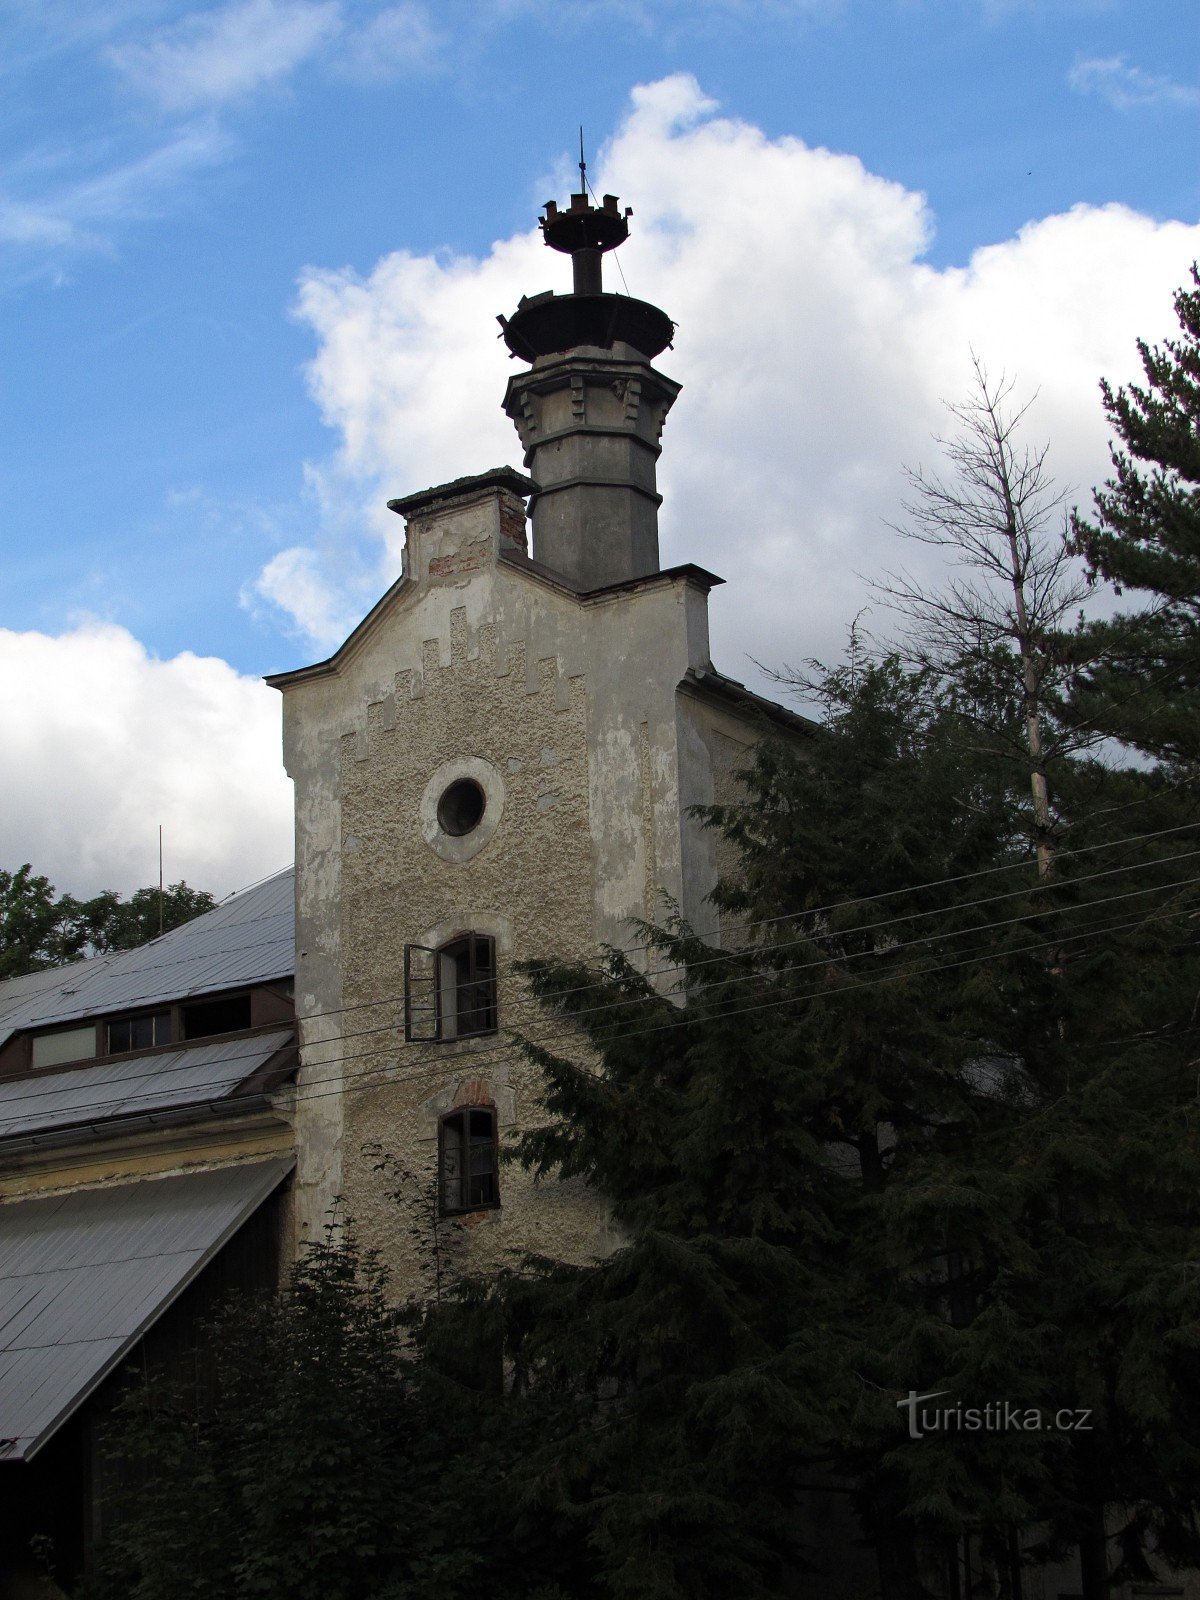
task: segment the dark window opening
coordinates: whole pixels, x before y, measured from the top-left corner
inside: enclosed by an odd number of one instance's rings
[[[494,939],[470,932],[452,940],[436,950],[420,946],[405,946],[406,1037],[411,1040],[444,1041],[490,1033],[497,1030],[497,991]]]
[[[453,837],[460,837],[472,831],[482,819],[486,805],[486,797],[480,785],[472,779],[460,779],[449,785],[440,798],[437,810],[438,823],[444,833]]]
[[[494,1031],[496,1027],[496,994],[493,940],[484,936],[469,934],[444,946],[438,953],[438,995],[443,1038],[465,1037]]]
[[[446,1213],[498,1206],[496,1113],[493,1108],[470,1107],[445,1115],[439,1123],[439,1183],[441,1210]]]
[[[110,1054],[123,1053],[171,1043],[171,1012],[167,1011],[115,1019],[107,1023],[107,1047]]]
[[[186,1005],[183,1009],[183,1038],[188,1040],[219,1034],[244,1030],[251,1026],[250,1003],[249,994]]]

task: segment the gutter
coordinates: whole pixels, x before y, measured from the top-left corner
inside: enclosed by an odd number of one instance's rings
[[[691,694],[697,698],[717,701],[756,713],[762,720],[772,723],[791,734],[811,738],[819,733],[820,725],[813,720],[790,710],[749,690],[742,684],[714,670],[707,671],[689,668],[677,685],[677,691]]]
[[[275,1110],[273,1097],[266,1092],[198,1104],[174,1110],[135,1113],[101,1122],[80,1122],[54,1128],[39,1134],[20,1135],[0,1140],[0,1157],[77,1143],[83,1135],[98,1141],[107,1141],[130,1133],[190,1125],[214,1118],[221,1119]]]

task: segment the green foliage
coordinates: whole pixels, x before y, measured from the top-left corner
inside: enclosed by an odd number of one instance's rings
[[[386,1277],[348,1234],[309,1246],[281,1296],[233,1300],[207,1331],[195,1369],[183,1379],[160,1373],[132,1383],[107,1450],[125,1483],[102,1554],[100,1594],[149,1600],[178,1595],[225,1600],[230,1595],[274,1597],[278,1600],[359,1600],[455,1593],[455,1581],[473,1564],[444,1511],[437,1489],[459,1444],[412,1379],[412,1365],[386,1295]]]
[[[1059,757],[1052,769],[1062,849],[1048,881],[1018,861],[1034,840],[1018,788],[970,735],[962,678],[939,695],[887,663],[825,680],[826,726],[808,756],[762,749],[749,776],[749,805],[710,814],[741,847],[747,876],[721,893],[728,909],[773,917],[796,905],[814,907],[808,942],[824,954],[823,993],[810,994],[797,1024],[819,1073],[814,1102],[830,1109],[821,1137],[849,1142],[861,1167],[861,1195],[847,1216],[840,1286],[853,1370],[865,1381],[844,1436],[843,1464],[861,1484],[864,1519],[881,1545],[1042,1521],[1060,1540],[1077,1542],[1100,1506],[1123,1507],[1140,1540],[1197,1559],[1200,1392],[1180,1354],[1200,1313],[1200,1287],[1188,1265],[1200,1240],[1200,1172],[1194,1124],[1195,871],[1195,812],[1155,775]],[[1045,1409],[1092,1408],[1094,1427],[1085,1435],[973,1435],[888,1443],[895,1399],[909,1390],[948,1389],[950,1405],[1002,1397]],[[764,930],[794,933],[805,924],[791,917]],[[1183,831],[1125,844],[1126,834]]]
[[[54,887],[44,875],[35,875],[27,862],[15,872],[0,870],[0,980],[72,962],[86,956],[137,947],[160,933],[160,899],[158,887],[138,889],[125,901],[114,891],[105,891],[85,901],[69,895],[56,896]],[[215,907],[211,893],[193,889],[182,881],[163,889],[161,912],[161,931],[168,931]]]
[[[284,1298],[229,1313],[190,1389],[155,1385],[134,1396],[122,1452],[143,1467],[107,1555],[111,1593],[444,1600],[484,1590],[505,1600],[758,1600],[822,1593],[821,1539],[805,1517],[814,1480],[850,1491],[887,1600],[927,1594],[955,1542],[970,1534],[1013,1593],[1013,1541],[1084,1550],[1088,1600],[1107,1590],[1099,1528],[1120,1514],[1121,1575],[1146,1576],[1146,1551],[1200,1564],[1200,1118],[1194,1055],[1199,977],[1194,807],[1176,777],[1191,770],[1200,734],[1196,399],[1200,395],[1200,290],[1179,296],[1185,340],[1143,353],[1150,389],[1104,392],[1130,455],[1075,536],[1097,574],[1154,596],[1146,611],[1066,639],[1067,567],[1040,535],[1043,456],[1011,458],[1031,516],[983,528],[983,590],[956,589],[950,632],[925,632],[906,656],[848,664],[813,678],[821,726],[805,745],[764,741],[745,775],[739,804],[709,807],[704,819],[738,850],[741,871],[717,891],[729,944],[717,952],[679,920],[643,928],[644,951],[609,952],[602,970],[534,963],[525,970],[552,1026],[522,1048],[541,1073],[543,1115],[512,1156],[543,1182],[586,1182],[609,1212],[620,1243],[601,1259],[578,1265],[536,1257],[484,1281],[460,1276],[431,1191],[375,1151],[414,1228],[429,1297],[406,1338],[387,1311],[386,1283],[354,1244],[320,1246],[301,1263]],[[939,1403],[1038,1410],[1039,1430],[941,1432],[914,1440],[898,1405],[910,1392],[946,1391]],[[1162,758],[1164,768],[1122,769],[1081,754],[1098,727]],[[933,543],[982,501],[928,480]],[[1015,419],[984,389],[982,415],[1006,450]],[[1032,618],[1019,593],[1043,576],[1057,598]],[[1087,1414],[1081,1431],[1053,1429],[1055,1413]],[[992,612],[985,583],[1009,584]]]
[[[75,960],[82,954],[87,935],[76,926],[73,914],[74,902],[55,899],[53,885],[43,876],[34,874],[31,865],[27,863],[13,872],[0,868],[0,979],[9,978]]]
[[[818,1263],[837,1240],[815,1141],[787,1104],[804,1083],[804,1068],[770,1010],[780,998],[776,981],[736,958],[724,961],[680,928],[657,941],[661,959],[684,974],[692,995],[683,1015],[619,955],[612,955],[605,988],[583,969],[540,968],[530,973],[536,993],[604,1059],[603,1075],[532,1045],[528,1049],[544,1070],[549,1124],[521,1140],[519,1157],[539,1172],[585,1177],[610,1206],[629,1242],[593,1267],[572,1267],[541,1260],[474,1290],[496,1327],[519,1394],[527,1394],[542,1420],[522,1474],[520,1507],[585,1539],[590,1569],[605,1596],[762,1596],[784,1592],[806,1551],[794,1517],[796,1478],[819,1458],[833,1427],[830,1316]]]
[[[1147,386],[1114,391],[1102,383],[1104,407],[1123,447],[1112,448],[1114,476],[1095,496],[1095,522],[1074,518],[1074,539],[1094,570],[1120,593],[1131,593],[1143,601],[1141,608],[1090,630],[1093,647],[1103,649],[1107,665],[1091,674],[1080,702],[1099,725],[1192,779],[1200,759],[1200,274],[1192,267],[1193,287],[1176,293],[1175,304],[1182,336],[1157,349],[1138,341]]]
[[[539,1262],[449,1297],[428,1350],[486,1327],[515,1381],[507,1416],[536,1401],[540,1421],[520,1479],[523,1514],[583,1535],[589,1571],[605,1596],[807,1595],[804,1564],[818,1553],[804,1531],[802,1486],[824,1476],[850,1485],[890,1595],[915,1595],[952,1540],[968,1533],[1007,1557],[1011,1533],[1040,1523],[1056,1549],[1085,1539],[1101,1507],[1125,1507],[1129,1561],[1152,1537],[1165,1552],[1198,1554],[1200,1391],[1190,1369],[1200,1290],[1191,1266],[1200,1232],[1191,1014],[1197,983],[1187,831],[1127,844],[1126,834],[1188,827],[1191,815],[1156,777],[1062,757],[1054,769],[1063,842],[1052,878],[1038,877],[1021,774],[973,743],[960,684],[859,658],[823,679],[824,725],[807,748],[763,743],[746,775],[746,802],[706,814],[739,847],[745,871],[719,892],[726,918],[744,918],[745,949],[718,953],[678,923],[645,932],[654,980],[614,951],[604,972],[536,965],[528,975],[556,1023],[577,1030],[577,1051],[525,1044],[544,1076],[546,1123],[522,1137],[515,1154],[543,1180],[584,1178],[608,1205],[626,1243],[592,1267]],[[948,1390],[947,1404],[1091,1411],[1089,1432],[965,1432],[911,1441],[897,1403],[910,1391]]]
[[[164,888],[161,900],[157,886],[138,889],[125,901],[114,891],[105,891],[90,900],[77,903],[77,925],[84,929],[91,954],[133,948],[214,908],[217,903],[211,892],[193,889],[181,881]]]

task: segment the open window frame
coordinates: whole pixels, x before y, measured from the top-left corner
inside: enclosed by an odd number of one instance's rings
[[[450,1042],[494,1034],[498,1028],[498,1001],[496,967],[496,943],[493,937],[472,930],[458,933],[437,947],[407,944],[404,953],[405,1035],[408,1042]]]

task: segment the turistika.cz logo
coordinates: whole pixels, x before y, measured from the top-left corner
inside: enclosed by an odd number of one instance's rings
[[[907,1397],[896,1402],[897,1409],[908,1409],[908,1435],[916,1440],[933,1433],[963,1433],[1025,1431],[1091,1431],[1091,1409],[1063,1408],[1050,1413],[1040,1408],[1023,1406],[1006,1400],[991,1401],[982,1406],[965,1405],[961,1401],[947,1407],[930,1407],[927,1402],[947,1396],[952,1391],[935,1391],[922,1394],[910,1390]]]

